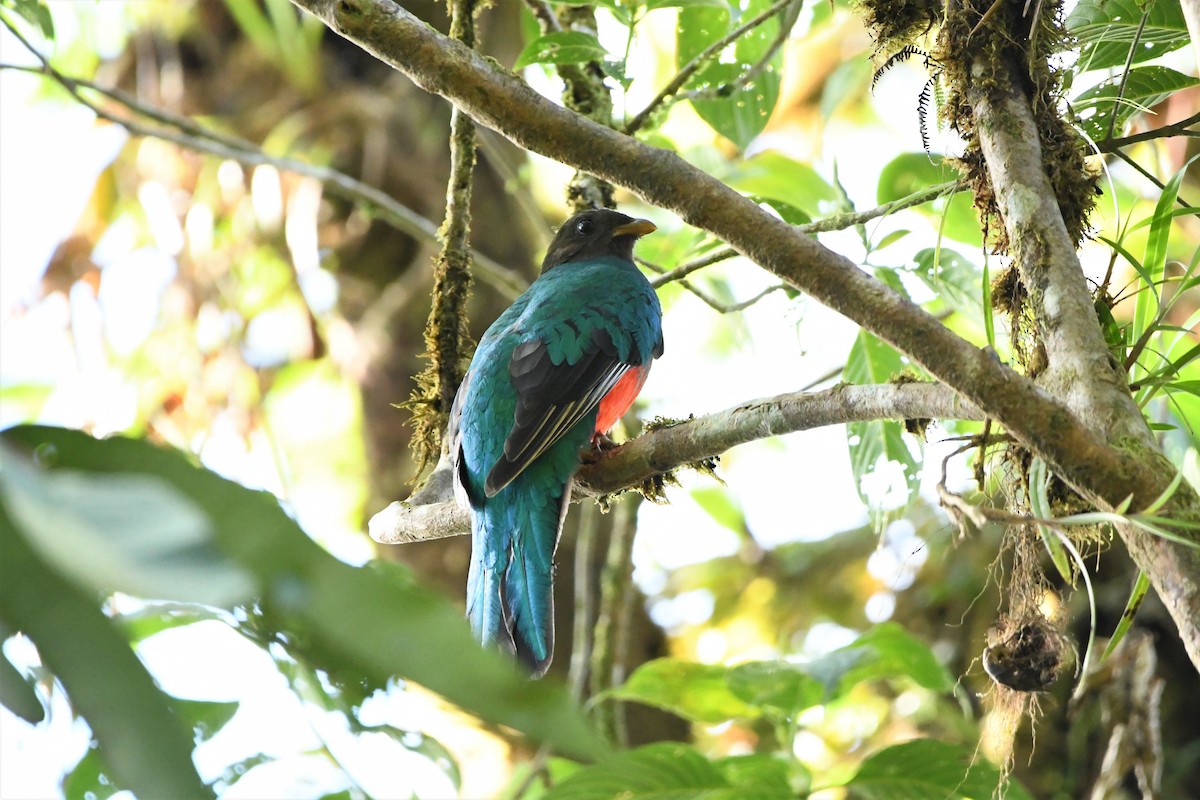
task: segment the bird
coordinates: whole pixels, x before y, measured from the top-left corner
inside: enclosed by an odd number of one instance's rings
[[[457,501],[471,516],[472,550],[467,583],[466,613],[479,644],[510,652],[535,677],[542,677],[551,662],[554,646],[553,559],[570,500],[573,479],[588,448],[599,444],[640,393],[654,359],[663,354],[662,310],[653,287],[632,261],[635,241],[656,229],[655,224],[608,209],[593,209],[573,215],[559,228],[544,258],[538,278],[496,319],[480,340],[453,402],[446,436]]]

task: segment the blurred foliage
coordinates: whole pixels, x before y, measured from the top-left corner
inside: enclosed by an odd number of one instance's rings
[[[466,565],[462,541],[410,546],[404,566],[374,558],[363,521],[410,478],[402,416],[389,405],[409,395],[428,307],[429,241],[381,222],[370,204],[329,197],[315,179],[134,136],[104,150],[17,153],[46,172],[75,155],[61,191],[71,227],[14,236],[6,208],[5,240],[53,237],[51,251],[11,250],[26,281],[4,297],[0,497],[0,702],[27,726],[52,724],[56,707],[84,717],[92,741],[59,785],[66,798],[240,796],[262,793],[355,798],[393,794],[519,797],[989,797],[1085,797],[1126,714],[1110,700],[1120,687],[1160,718],[1161,747],[1162,797],[1200,796],[1194,672],[1170,623],[1097,519],[1083,548],[1092,595],[1072,586],[1073,562],[1021,591],[1064,620],[1074,642],[1149,629],[1158,636],[1134,682],[1132,644],[1099,654],[1082,700],[1072,700],[1069,674],[1038,697],[1041,713],[1006,721],[998,690],[978,663],[992,627],[1013,600],[1012,576],[1023,558],[1050,565],[1059,538],[1020,540],[997,525],[964,535],[933,504],[930,478],[976,424],[933,426],[919,439],[898,422],[855,423],[835,449],[798,437],[749,445],[725,457],[726,485],[686,480],[669,509],[642,509],[633,574],[666,647],[631,623],[620,627],[615,684],[581,708],[660,708],[681,720],[690,739],[612,751],[555,679],[531,685],[500,658],[473,646],[458,606]],[[482,16],[489,53],[553,94],[556,66],[596,61],[627,123],[645,111],[637,136],[678,153],[796,225],[932,191],[937,199],[819,236],[1000,359],[1014,360],[1011,337],[992,317],[994,276],[968,193],[956,187],[957,142],[944,131],[920,132],[938,83],[913,59],[886,72],[871,95],[870,39],[846,3],[597,0],[597,31],[539,31],[522,7],[502,2]],[[0,17],[67,75],[118,89],[213,132],[343,171],[380,188],[437,227],[446,169],[445,110],[281,0],[79,4],[0,0]],[[1200,284],[1194,139],[1166,134],[1131,144],[1106,162],[1105,190],[1082,254],[1107,340],[1181,479],[1200,486]],[[843,336],[792,293],[774,292],[735,313],[715,316],[711,306],[753,299],[773,281],[735,258],[662,286],[669,351],[661,366],[682,388],[651,384],[650,406],[679,416],[803,384],[792,358],[812,355],[814,383],[907,381],[916,374],[903,355],[863,331]],[[1066,113],[1091,140],[1154,131],[1194,109],[1197,81],[1178,1],[1082,0],[1064,20],[1079,42],[1063,61]],[[253,696],[196,698],[171,688],[193,665],[156,666],[146,653],[173,634],[198,640],[211,625],[232,634],[283,685],[314,734],[298,744],[260,718],[254,747],[215,766],[202,754],[250,718]],[[563,171],[483,136],[474,245],[528,279],[549,225],[562,217]],[[52,126],[79,103],[57,83],[9,68],[35,62],[7,30],[1,78],[24,93],[12,108]],[[722,244],[651,208],[660,230],[638,253],[664,270],[717,253]],[[1003,500],[1018,466],[986,446],[953,459],[951,488]],[[481,331],[505,302],[481,277],[471,321]],[[826,496],[826,460],[839,464],[846,493]],[[133,113],[121,97],[81,94],[111,113]],[[438,5],[413,2],[409,10],[444,26]],[[678,75],[684,80],[651,109],[650,98]],[[1019,727],[1017,759],[1001,740]],[[862,504],[832,516],[830,503]]]

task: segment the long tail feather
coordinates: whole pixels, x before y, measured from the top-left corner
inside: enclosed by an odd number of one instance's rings
[[[473,557],[468,583],[468,614],[477,637],[484,645],[495,644],[514,653],[536,678],[543,675],[552,661],[554,641],[553,558],[569,498],[570,484],[550,495],[518,480],[473,515],[474,538]]]

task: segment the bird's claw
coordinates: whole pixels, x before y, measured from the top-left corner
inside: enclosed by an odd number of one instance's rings
[[[587,464],[593,464],[597,462],[608,452],[620,446],[610,437],[606,434],[598,432],[592,436],[590,449],[586,450],[581,456],[582,463]]]

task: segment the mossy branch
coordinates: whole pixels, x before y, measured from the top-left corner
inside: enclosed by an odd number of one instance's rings
[[[476,153],[475,124],[456,107],[452,111],[450,130],[450,174],[447,186],[445,219],[438,232],[441,248],[434,264],[434,283],[431,309],[425,332],[426,354],[430,364],[416,378],[417,387],[407,405],[412,411],[414,434],[411,441],[418,463],[418,473],[438,456],[441,434],[446,428],[454,398],[462,379],[468,354],[467,304],[472,285],[472,254],[469,241],[471,200]],[[475,47],[475,0],[451,0],[451,37],[470,49]]]
[[[1003,425],[1014,438],[1045,459],[1059,476],[1102,506],[1116,507],[1132,496],[1132,508],[1148,508],[1171,484],[1175,472],[1156,449],[1104,435],[1096,422],[1075,412],[1060,398],[1000,362],[993,353],[964,340],[923,309],[860,269],[856,264],[826,248],[672,152],[650,147],[548,101],[514,74],[440,34],[402,8],[386,0],[292,0],[341,34],[401,71],[426,90],[443,96],[481,123],[500,132],[521,146],[629,189],[649,203],[671,210],[686,222],[714,234],[749,259],[903,351],[927,371]],[[1194,579],[1195,569],[1188,581],[1196,587],[1193,595],[1163,595],[1177,623],[1195,629],[1200,619],[1200,587]],[[1180,490],[1172,507],[1183,517],[1200,516],[1200,502],[1193,492]],[[1178,572],[1138,559],[1162,593],[1165,579],[1177,579]],[[1200,639],[1190,643],[1195,663],[1200,667]]]
[[[645,485],[683,466],[704,462],[738,445],[777,435],[847,422],[886,419],[983,419],[982,412],[941,384],[915,382],[877,385],[841,385],[824,391],[791,393],[742,403],[734,408],[667,426],[657,426],[584,466],[576,478],[574,500],[613,494]],[[388,545],[469,533],[468,515],[455,504],[449,470],[438,467],[422,490],[405,502],[395,502],[371,519],[369,531],[373,539]]]

